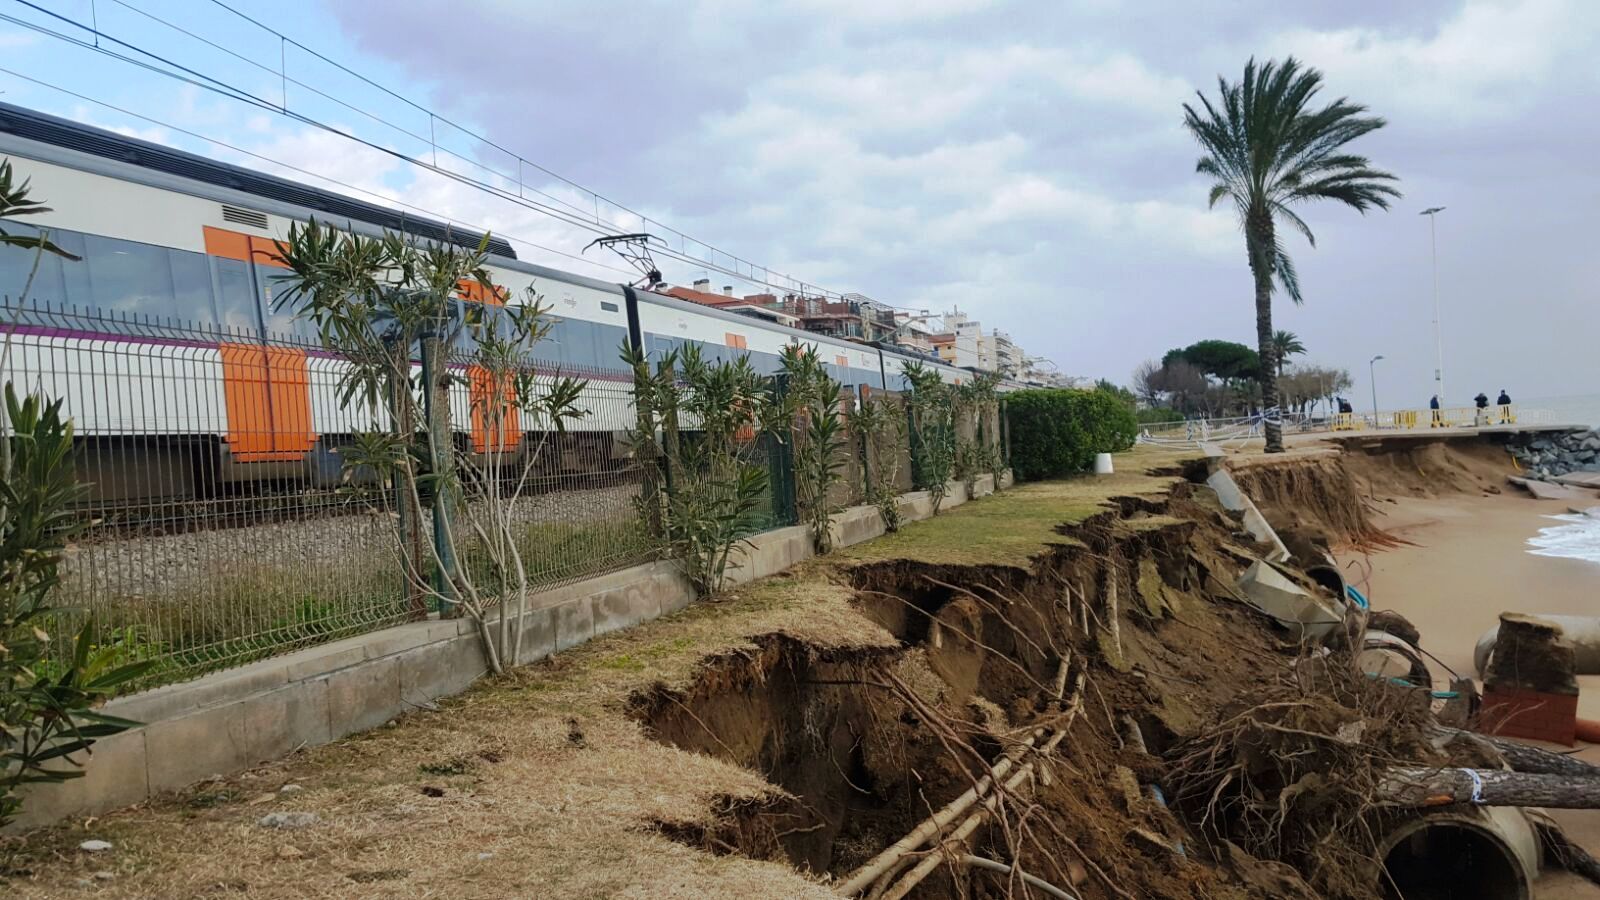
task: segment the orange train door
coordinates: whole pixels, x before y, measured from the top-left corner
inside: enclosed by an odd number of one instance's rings
[[[228,426],[228,444],[234,460],[242,462],[297,461],[311,450],[316,437],[312,427],[306,350],[253,344],[223,343],[219,348],[223,364],[224,394]],[[252,284],[256,281],[253,265],[283,266],[275,259],[276,241],[206,226],[204,230],[206,254],[253,264],[250,271]]]
[[[307,356],[304,350],[224,343],[219,346],[223,364],[224,393],[228,425],[228,443],[234,459],[241,462],[292,461],[301,459],[311,449],[316,437],[311,427]]]
[[[468,367],[471,413],[471,439],[473,451],[480,454],[489,452],[506,453],[519,446],[522,436],[516,390],[514,384],[504,384],[496,391],[495,375],[486,367],[474,365]],[[491,288],[474,279],[462,279],[457,285],[458,295],[462,300],[486,306],[504,306],[510,293],[502,286],[495,285]]]
[[[481,454],[487,452],[506,453],[516,448],[522,439],[519,410],[516,404],[516,390],[514,384],[502,384],[496,391],[495,374],[485,367],[473,365],[468,368],[471,403],[471,439],[474,452]]]

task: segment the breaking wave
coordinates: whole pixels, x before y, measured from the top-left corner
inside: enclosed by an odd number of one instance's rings
[[[1581,559],[1600,564],[1600,513],[1598,507],[1587,514],[1561,515],[1550,517],[1565,524],[1541,529],[1537,536],[1529,538],[1528,542],[1533,548],[1530,552],[1536,555]]]

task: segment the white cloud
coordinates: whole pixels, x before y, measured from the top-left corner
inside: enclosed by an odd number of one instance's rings
[[[1473,119],[1486,112],[1501,116],[1521,108],[1554,71],[1563,71],[1593,84],[1595,77],[1592,59],[1585,50],[1600,33],[1600,20],[1589,0],[1472,0],[1427,36],[1395,34],[1382,28],[1369,27],[1324,31],[1297,29],[1282,34],[1268,44],[1323,70],[1329,77],[1330,91],[1376,102],[1381,97],[1385,109],[1446,119]]]

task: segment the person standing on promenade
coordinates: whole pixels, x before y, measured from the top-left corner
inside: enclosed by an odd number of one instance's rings
[[[1431,427],[1442,427],[1441,404],[1438,396],[1434,395],[1431,399],[1429,404],[1431,412]]]
[[[1476,409],[1475,418],[1475,426],[1480,427],[1489,424],[1489,417],[1487,411],[1489,403],[1489,399],[1485,393],[1480,392],[1474,399]]]
[[[1511,411],[1512,400],[1506,390],[1502,387],[1497,400],[1497,404],[1499,407],[1499,424],[1509,424],[1515,421]]]

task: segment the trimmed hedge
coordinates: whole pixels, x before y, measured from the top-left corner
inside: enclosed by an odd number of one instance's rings
[[[1166,407],[1152,407],[1154,408],[1137,409],[1136,414],[1136,420],[1138,424],[1158,424],[1179,423],[1185,421],[1185,416],[1176,410]]]
[[[1096,453],[1124,451],[1132,446],[1139,430],[1134,413],[1118,398],[1103,391],[1070,389],[1030,389],[1005,394],[1010,431],[1011,461],[1015,476],[1021,480],[1038,480],[1091,470]]]

